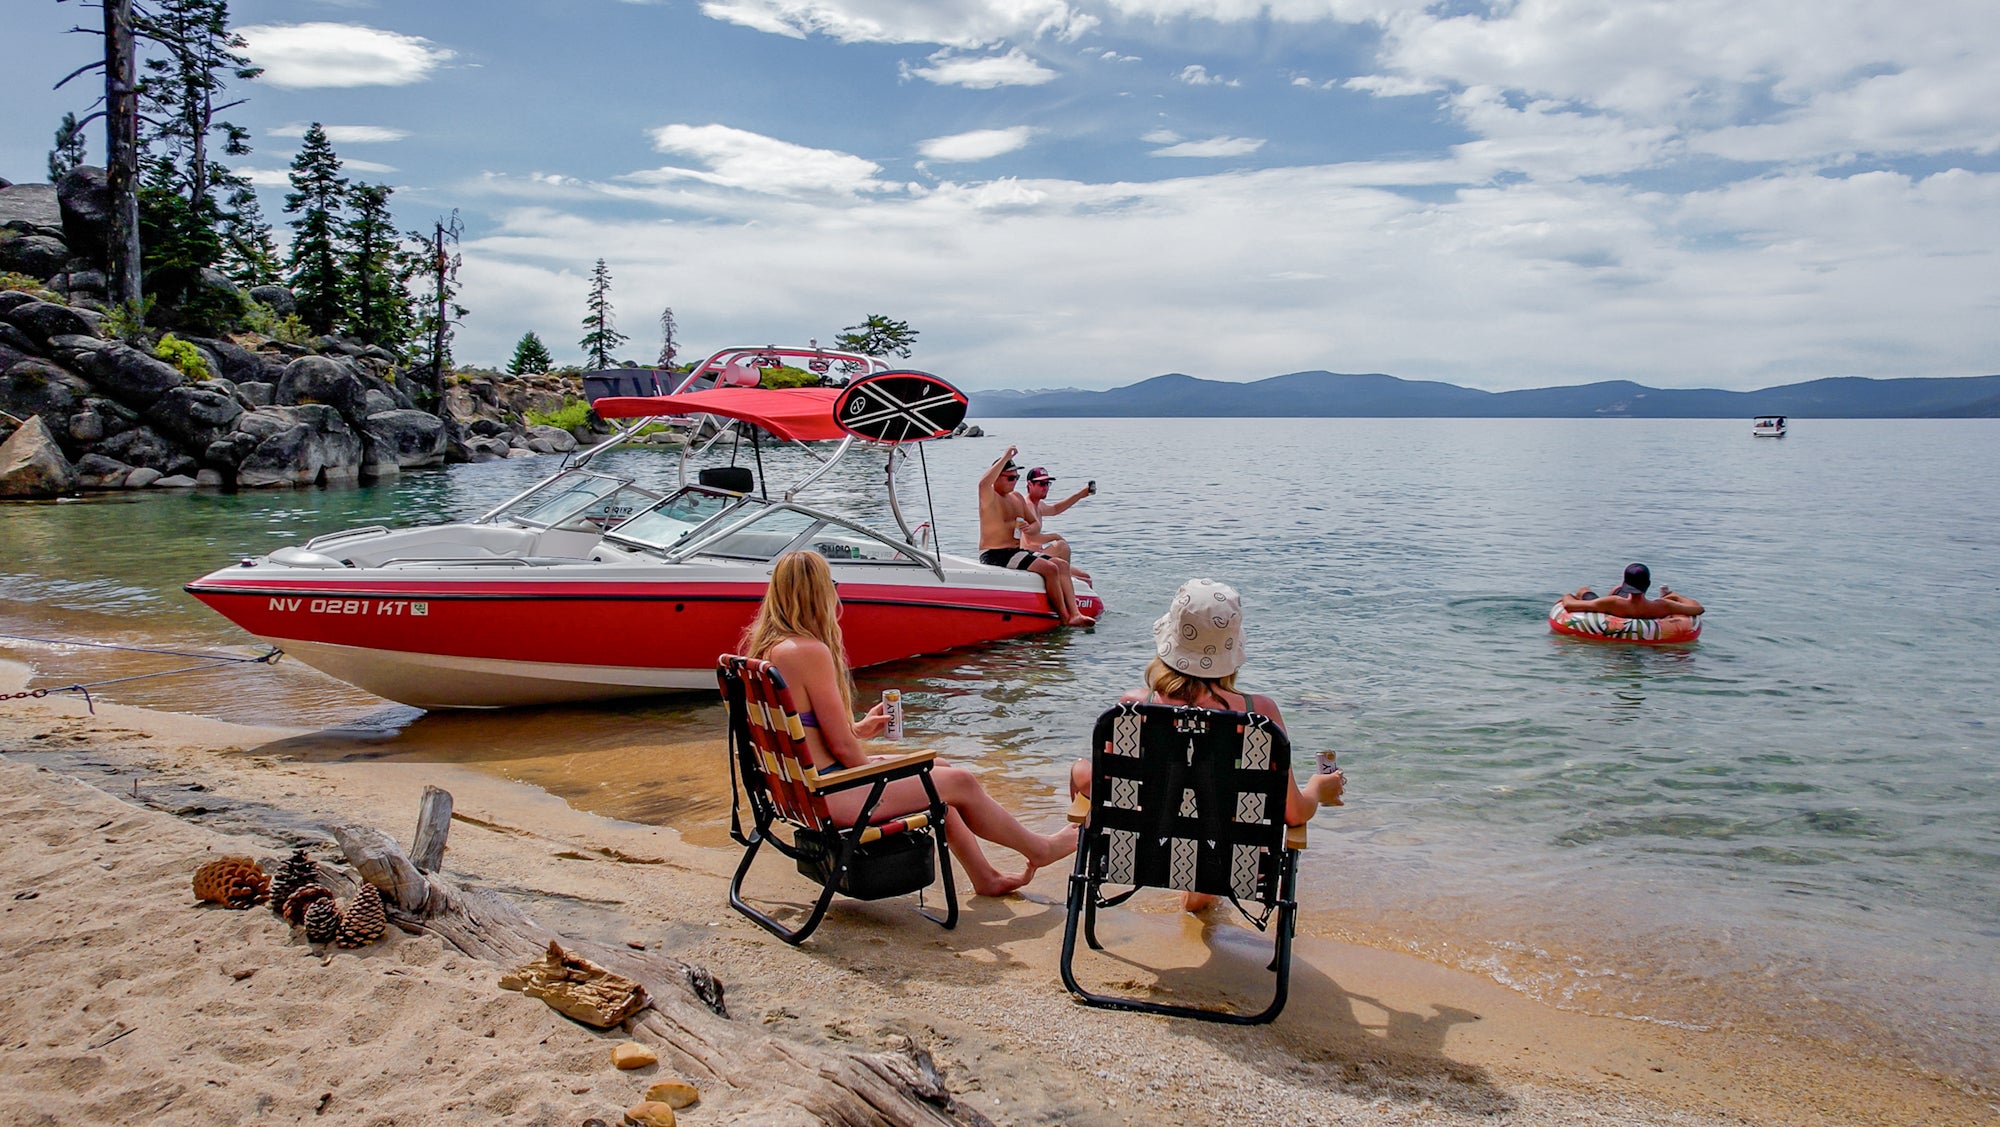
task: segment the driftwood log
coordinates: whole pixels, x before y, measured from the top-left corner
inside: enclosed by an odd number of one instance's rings
[[[454,801],[449,792],[432,785],[425,785],[420,802],[419,821],[413,840],[410,859],[419,871],[429,873],[441,871]]]
[[[646,1005],[649,1000],[645,989],[627,977],[611,972],[551,941],[546,952],[539,958],[502,976],[499,985],[504,989],[516,990],[541,1000],[568,1017],[601,1030],[618,1025]]]
[[[701,1088],[704,1105],[722,1114],[722,1121],[786,1127],[935,1127],[952,1124],[993,1127],[990,1120],[949,1093],[928,1052],[911,1042],[889,1052],[846,1052],[783,1040],[720,1016],[721,987],[707,971],[656,952],[641,952],[564,938],[538,925],[505,899],[458,888],[448,877],[422,874],[389,836],[368,826],[329,826],[354,869],[385,893],[391,922],[406,932],[433,935],[460,952],[510,970],[543,956],[552,943],[640,986],[650,1003],[625,1021],[634,1034],[646,1033],[666,1065]]]

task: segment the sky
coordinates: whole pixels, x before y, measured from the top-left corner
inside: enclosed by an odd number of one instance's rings
[[[1987,0],[668,0],[237,0],[230,16],[264,75],[231,88],[255,150],[235,166],[255,178],[282,245],[284,174],[308,123],[323,123],[351,178],[390,185],[399,225],[422,229],[456,211],[463,225],[458,361],[502,366],[530,329],[564,362],[578,362],[591,266],[605,259],[624,356],[648,364],[658,356],[660,311],[673,310],[685,361],[726,345],[823,342],[872,313],[908,321],[921,334],[909,363],[970,389],[1119,386],[1171,371],[1231,382],[1315,369],[1440,380],[1494,391],[1610,379],[1743,390],[1826,376],[1961,376],[2000,370],[2000,5]],[[10,77],[0,124],[0,177],[39,181],[60,114],[91,108],[91,77],[51,87],[102,47],[68,28],[101,20],[75,0],[0,0],[0,69]]]

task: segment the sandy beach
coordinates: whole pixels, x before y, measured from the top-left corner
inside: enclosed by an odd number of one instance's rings
[[[267,749],[299,733],[222,722],[55,696],[0,702],[0,814],[8,823],[0,948],[24,974],[0,1003],[0,1121],[12,1123],[464,1122],[615,1123],[653,1081],[686,1074],[705,1093],[683,1124],[770,1122],[756,1066],[704,1076],[664,1044],[660,1065],[626,1074],[610,1065],[610,1047],[649,1032],[595,1031],[497,983],[505,968],[393,927],[379,945],[320,953],[268,912],[195,904],[189,877],[210,856],[250,854],[270,868],[298,844],[337,861],[323,827],[336,822],[370,824],[407,842],[425,784],[451,791],[456,812],[443,874],[466,889],[499,897],[562,936],[662,954],[706,969],[727,986],[728,1021],[784,1046],[839,1056],[913,1046],[931,1055],[957,1110],[934,1112],[944,1122],[1136,1124],[1218,1120],[1250,1124],[1940,1124],[2000,1122],[1989,1098],[1822,1045],[1564,1013],[1478,977],[1399,953],[1302,938],[1288,1008],[1273,1026],[1242,1030],[1074,1005],[1057,977],[1065,871],[1042,872],[1024,896],[967,899],[959,928],[946,932],[915,914],[912,901],[838,902],[828,923],[800,950],[786,947],[728,908],[724,894],[736,852],[688,843],[672,828],[619,822],[580,812],[540,790],[451,764],[300,760]],[[1207,923],[1178,913],[1164,892],[1104,918],[1105,938],[1145,961],[1115,971],[1129,985],[1198,991],[1214,980],[1257,989],[1261,938],[1222,915]],[[752,886],[767,901],[801,902],[810,886],[775,863]],[[0,662],[0,694],[21,689],[29,670]]]

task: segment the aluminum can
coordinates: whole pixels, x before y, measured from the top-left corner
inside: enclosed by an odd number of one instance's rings
[[[884,691],[882,699],[887,722],[883,737],[891,741],[901,740],[903,733],[903,711],[900,690],[890,689]]]

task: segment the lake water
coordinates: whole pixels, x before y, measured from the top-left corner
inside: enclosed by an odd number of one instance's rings
[[[1569,1008],[1693,1026],[1728,1026],[1842,1040],[1861,1052],[2000,1087],[1992,1030],[2000,1020],[2000,740],[1992,630],[2000,627],[2000,432],[1991,421],[1797,421],[1785,440],[1752,440],[1746,420],[1027,420],[995,420],[995,438],[934,444],[924,452],[945,548],[971,549],[973,480],[1010,440],[1058,476],[1057,496],[1094,477],[1102,492],[1050,524],[1069,535],[1112,609],[1098,626],[863,671],[861,693],[903,688],[912,735],[981,770],[1004,799],[1044,823],[1058,818],[1060,780],[1099,710],[1134,683],[1150,654],[1150,625],[1182,579],[1213,576],[1243,591],[1250,648],[1244,683],[1277,699],[1301,754],[1335,747],[1350,777],[1349,806],[1320,814],[1302,880],[1306,930],[1424,954]],[[219,564],[340,527],[472,515],[555,467],[540,459],[455,468],[365,489],[143,498],[0,507],[0,632],[211,650],[247,641],[179,588]],[[391,756],[471,762],[543,785],[582,806],[718,840],[726,802],[714,703],[671,699],[493,715],[419,715],[284,663],[108,686],[113,699],[261,722],[334,726],[281,750],[308,756]],[[1703,639],[1692,648],[1646,649],[1575,642],[1550,635],[1544,618],[1557,593],[1587,582],[1606,590],[1630,560],[1708,605]],[[0,652],[37,664],[49,685],[153,671],[188,661],[0,640]],[[865,505],[881,476],[879,458],[854,458],[816,495]],[[604,464],[668,470],[659,452],[629,451]]]

